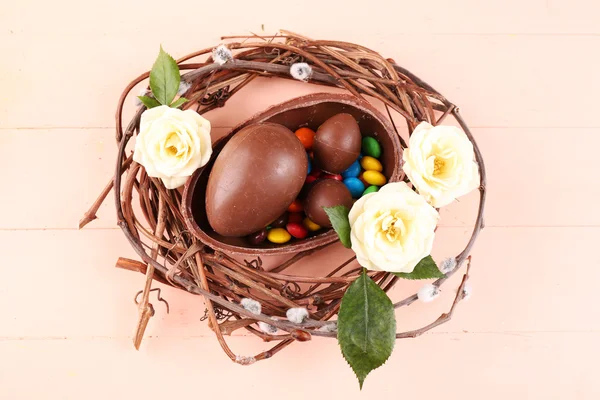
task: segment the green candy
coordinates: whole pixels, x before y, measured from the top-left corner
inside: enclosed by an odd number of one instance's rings
[[[379,187],[374,185],[372,185],[367,188],[366,188],[362,194],[362,196],[366,195],[367,194],[377,192],[379,189]]]
[[[376,158],[379,158],[381,155],[381,146],[375,138],[366,136],[362,140],[362,150],[363,154]]]

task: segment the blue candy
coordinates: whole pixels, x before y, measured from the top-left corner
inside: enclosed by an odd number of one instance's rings
[[[351,178],[346,178],[343,182],[350,192],[353,198],[360,198],[365,189],[365,186],[361,180],[355,177],[349,177]]]
[[[359,176],[361,171],[361,166],[358,159],[355,162],[342,173],[342,177],[345,179],[346,178],[355,178]]]
[[[309,156],[307,152],[306,155],[307,153],[308,164],[307,175],[311,173],[312,168],[312,164]]]

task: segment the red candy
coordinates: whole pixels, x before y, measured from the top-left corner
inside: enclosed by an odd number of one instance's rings
[[[286,229],[294,238],[301,239],[307,237],[308,233],[307,229],[301,224],[297,223],[288,223],[286,227]]]
[[[306,149],[309,150],[312,148],[314,141],[315,132],[310,129],[306,127],[304,127],[297,130],[296,130],[295,134]]]
[[[305,181],[305,185],[309,184],[317,180],[318,178],[311,175],[308,175]]]
[[[304,209],[300,200],[296,199],[289,205],[288,210],[289,212],[293,213],[297,213],[302,211]]]
[[[336,174],[337,175],[330,174],[326,174],[322,177],[325,179],[332,179],[340,181],[344,180],[343,179],[342,175]]]
[[[290,213],[288,219],[288,223],[295,223],[300,224],[302,223],[303,217],[302,213]]]

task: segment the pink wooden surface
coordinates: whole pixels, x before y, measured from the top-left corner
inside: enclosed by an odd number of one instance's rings
[[[600,314],[596,285],[600,278],[600,262],[594,251],[600,238],[600,224],[597,149],[600,144],[600,128],[594,106],[599,90],[600,8],[594,0],[544,0],[395,2],[378,10],[360,1],[287,3],[264,0],[261,5],[235,0],[220,7],[214,2],[107,1],[92,3],[70,0],[47,2],[29,0],[0,3],[0,168],[3,185],[0,212],[1,273],[0,298],[0,399],[91,399],[212,397],[257,399],[273,397],[291,398],[520,399],[600,399],[596,362],[600,355]],[[164,294],[172,307],[169,315],[159,303],[139,353],[130,343],[138,311],[131,298],[143,285],[143,276],[113,268],[118,256],[136,256],[116,226],[111,200],[100,209],[99,219],[82,231],[76,231],[77,221],[112,174],[115,156],[113,118],[116,101],[125,83],[150,67],[160,43],[176,57],[218,43],[220,34],[260,33],[262,24],[269,33],[283,27],[317,38],[354,41],[372,47],[418,74],[460,106],[480,144],[489,172],[489,197],[485,229],[473,251],[472,296],[449,323],[417,339],[399,341],[390,361],[367,378],[362,394],[335,341],[319,339],[294,345],[274,358],[248,368],[235,365],[225,357],[205,323],[198,322],[204,308],[201,299],[166,287]],[[209,115],[218,137],[237,122],[268,105],[313,90],[310,85],[260,79],[224,108]],[[436,260],[452,254],[467,240],[477,198],[473,193],[445,210],[434,251]],[[414,305],[397,312],[399,329],[412,329],[436,318],[450,304],[453,294],[449,287],[435,303]],[[267,345],[238,333],[231,339],[234,352],[249,356]],[[419,284],[402,282],[392,293],[396,299],[417,289]],[[329,257],[341,257],[343,250],[338,248]]]

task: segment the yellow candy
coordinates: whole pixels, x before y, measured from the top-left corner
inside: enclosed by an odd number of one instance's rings
[[[380,172],[372,170],[368,170],[363,173],[363,178],[368,184],[377,186],[381,186],[385,184],[386,182],[386,177]]]
[[[360,161],[360,163],[363,169],[366,170],[379,171],[380,173],[383,169],[381,162],[375,158],[370,156],[364,156]]]
[[[282,228],[273,228],[268,231],[267,238],[270,242],[278,244],[282,244],[288,242],[291,238],[291,236],[289,232]]]
[[[322,228],[307,217],[303,220],[304,226],[310,230],[310,231],[314,231],[313,232],[318,230]]]

